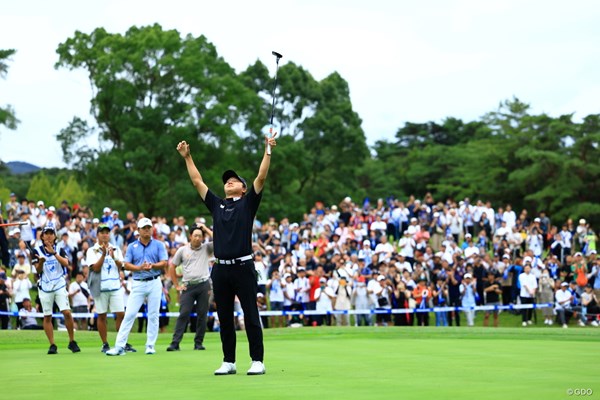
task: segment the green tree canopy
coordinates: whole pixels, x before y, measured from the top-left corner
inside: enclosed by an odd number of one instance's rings
[[[148,213],[197,215],[205,211],[189,181],[182,161],[174,148],[181,139],[189,142],[195,160],[207,184],[217,192],[221,191],[221,174],[225,169],[234,168],[251,181],[256,175],[264,149],[264,135],[270,112],[272,80],[266,67],[259,60],[238,75],[219,55],[215,47],[204,37],[182,36],[175,30],[164,31],[158,24],[147,27],[132,27],[124,35],[108,33],[100,27],[89,34],[78,32],[59,46],[57,67],[82,68],[88,71],[94,94],[90,107],[95,120],[93,127],[77,116],[57,136],[63,150],[65,162],[79,171],[97,197],[106,201],[120,199],[134,209]],[[336,194],[356,190],[354,172],[369,155],[360,119],[352,109],[347,81],[334,72],[319,83],[304,69],[290,62],[280,67],[275,119],[280,131],[280,145],[275,152],[261,212],[263,218],[267,215],[289,215],[290,209],[303,210],[322,193],[320,188],[327,183],[330,201],[337,201]],[[97,136],[100,146],[89,146],[90,138]]]
[[[19,122],[14,113],[14,111],[10,105],[5,106],[0,108],[0,126],[4,126],[10,129],[16,129],[17,124]],[[0,49],[0,78],[5,78],[8,71],[8,66],[7,61],[9,61],[11,56],[15,54],[16,50],[12,49],[4,50]]]

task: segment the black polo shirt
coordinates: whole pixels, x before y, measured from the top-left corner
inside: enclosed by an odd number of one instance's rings
[[[229,199],[223,199],[217,196],[209,189],[204,200],[205,205],[211,213],[213,218],[213,228],[214,254],[217,259],[232,259],[245,256],[252,254],[252,232],[254,219],[262,197],[262,191],[257,195],[252,184],[245,195],[237,200]]]

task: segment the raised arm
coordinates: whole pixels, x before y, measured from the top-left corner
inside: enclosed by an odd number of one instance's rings
[[[254,185],[254,189],[257,194],[261,192],[264,186],[267,176],[270,164],[271,156],[267,152],[267,148],[269,144],[273,149],[276,145],[275,135],[276,137],[277,133],[276,133],[271,137],[265,137],[265,149],[264,153],[263,158],[260,165],[258,174],[253,184]]]
[[[202,200],[204,200],[208,191],[208,187],[204,182],[200,173],[195,165],[190,152],[189,144],[185,141],[181,141],[177,146],[177,150],[184,159],[186,164],[187,171],[193,184],[196,188]]]

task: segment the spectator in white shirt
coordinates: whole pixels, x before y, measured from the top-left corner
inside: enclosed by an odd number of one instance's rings
[[[568,282],[562,282],[561,285],[560,290],[557,290],[555,294],[556,305],[555,309],[559,317],[559,320],[563,328],[567,328],[568,327],[565,313],[570,310],[572,295],[568,288]]]
[[[526,259],[524,262],[524,271],[519,275],[520,293],[521,304],[533,304],[538,285],[537,280],[531,272],[531,260]],[[530,308],[522,310],[522,325],[525,326],[533,324],[531,320],[533,310]]]

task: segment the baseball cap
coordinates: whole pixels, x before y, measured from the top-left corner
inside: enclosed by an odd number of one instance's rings
[[[284,277],[284,279],[292,276],[291,275],[290,273],[285,273],[283,277]]]
[[[464,276],[465,279],[472,278],[472,274],[468,273],[467,272]]]
[[[378,275],[377,277],[377,281],[382,281],[386,279],[384,275]]]
[[[469,233],[468,232],[465,236],[465,238],[470,238],[473,236]]]
[[[93,218],[92,221],[93,224],[97,224],[101,221],[97,218]]]
[[[574,257],[581,257],[582,255],[582,253],[580,252],[576,252],[574,255]]]
[[[42,233],[51,232],[55,234],[56,234],[54,227],[50,225],[46,225],[42,230]]]
[[[297,270],[299,272],[305,272],[306,270],[306,268],[304,267],[298,267]]]
[[[320,283],[326,283],[327,281],[327,279],[323,277],[322,276],[319,280]]]
[[[510,259],[511,258],[510,255],[506,254],[504,254],[502,258],[505,259]]]
[[[566,282],[563,282],[562,281],[561,286],[567,286],[570,285]]]
[[[112,210],[108,207],[104,207],[103,212],[104,213],[110,213],[111,211]]]
[[[579,224],[585,224],[586,222],[586,220],[582,218],[582,219],[579,220]]]
[[[242,182],[244,188],[248,188],[245,180],[241,177],[233,170],[228,170],[226,171],[225,171],[222,177],[222,179],[224,184],[232,177]]]
[[[110,227],[106,224],[99,224],[97,228],[97,232],[100,232],[104,230],[110,231]]]
[[[528,263],[532,263],[533,259],[529,256],[525,256],[527,257],[524,257],[523,262],[524,264]]]
[[[44,202],[41,200],[40,199],[37,203],[37,207],[38,206],[44,205]]]
[[[140,229],[147,226],[151,226],[153,225],[151,220],[148,218],[143,218],[139,220],[137,224],[138,228],[139,229]]]
[[[535,217],[534,222],[541,222],[541,220],[538,216],[538,218],[536,218]]]

